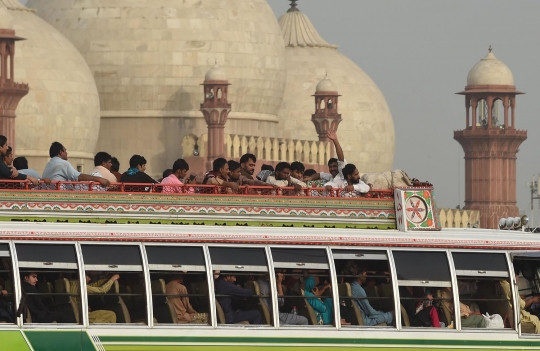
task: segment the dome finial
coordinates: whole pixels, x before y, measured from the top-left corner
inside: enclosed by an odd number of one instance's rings
[[[490,54],[492,51],[492,47],[490,44],[488,50]]]
[[[299,9],[297,7],[297,1],[299,0],[289,0],[291,3],[291,8],[286,12],[290,12],[299,11]]]

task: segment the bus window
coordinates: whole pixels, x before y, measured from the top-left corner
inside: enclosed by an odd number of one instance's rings
[[[332,253],[337,275],[341,317],[353,325],[368,326],[392,326],[394,319],[394,294],[391,282],[390,268],[386,251],[376,250],[356,250],[334,249]]]
[[[458,284],[458,292],[460,300],[460,314],[466,316],[461,318],[461,324],[462,328],[484,328],[489,327],[482,315],[487,313],[490,315],[499,315],[501,324],[504,324],[503,320],[507,319],[506,327],[510,328],[511,326],[509,319],[513,319],[513,311],[510,285],[509,281],[510,277],[507,262],[506,255],[502,253],[458,252],[452,253]]]
[[[521,334],[540,334],[540,322],[538,318],[540,315],[540,254],[537,252],[518,252],[512,254],[514,271],[516,278],[518,293],[519,312],[518,317],[520,321]],[[508,290],[505,286],[505,294]]]
[[[402,320],[402,325],[406,327],[430,327],[439,328],[447,326],[453,322],[454,308],[451,287],[451,275],[446,252],[440,251],[427,252],[423,251],[392,251],[393,254],[398,282]]]
[[[15,300],[13,287],[14,286],[11,255],[10,252],[9,244],[5,243],[0,243],[0,323],[4,323],[15,324]]]
[[[272,309],[271,299],[268,293],[263,294],[257,280],[268,275],[268,269],[265,248],[252,248],[210,247],[210,255],[214,277],[214,286],[216,299],[217,319],[218,324],[260,324],[273,325],[269,312]]]
[[[203,247],[177,246],[145,246],[150,273],[152,296],[153,315],[155,324],[199,324],[208,325],[210,309],[208,284]]]
[[[21,301],[23,308],[23,323],[67,323],[82,324],[79,273],[75,246],[71,244],[21,244],[17,243],[16,247],[23,297]]]
[[[331,278],[326,249],[282,248],[272,248],[271,251],[277,278],[282,274],[283,279],[276,279],[277,285],[281,285],[283,296],[279,308],[281,325],[289,325],[293,322],[290,314],[305,317],[300,321],[295,322],[302,325],[307,320],[309,325],[334,325],[334,310],[332,294]]]
[[[145,282],[139,245],[94,245],[85,244],[81,245],[87,284],[89,311],[89,324],[124,323],[146,324],[147,319],[147,306]]]

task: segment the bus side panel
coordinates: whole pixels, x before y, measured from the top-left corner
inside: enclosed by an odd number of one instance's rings
[[[31,350],[24,337],[21,331],[16,330],[12,330],[8,331],[4,330],[0,332],[0,351],[31,351]]]
[[[79,351],[96,351],[96,350],[86,331],[76,330],[49,330],[47,331],[26,331],[24,332],[34,351]]]

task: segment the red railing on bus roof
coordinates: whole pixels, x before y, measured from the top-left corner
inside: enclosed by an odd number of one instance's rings
[[[297,190],[291,187],[283,187],[275,189],[273,186],[240,186],[238,191],[234,191],[230,188],[214,185],[192,184],[179,185],[139,183],[113,183],[108,187],[103,187],[97,182],[52,181],[48,183],[41,181],[37,184],[33,184],[27,180],[0,180],[0,190],[31,192],[35,191],[82,192],[105,192],[128,193],[151,193],[171,195],[177,194],[192,195],[210,195],[279,196],[329,197],[352,198],[362,198],[393,199],[393,190],[372,190],[365,194],[360,194],[347,192],[343,189],[331,189],[310,187]]]

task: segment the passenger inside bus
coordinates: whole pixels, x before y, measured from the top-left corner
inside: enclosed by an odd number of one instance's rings
[[[243,288],[239,286],[235,285],[236,279],[236,275],[232,273],[223,273],[223,271],[214,283],[215,287],[216,299],[220,305],[224,313],[226,322],[228,324],[234,324],[248,321],[251,324],[261,324],[261,313],[257,310],[242,310],[233,308],[233,297],[249,298],[253,296],[253,290]]]
[[[307,301],[314,311],[319,325],[328,325],[333,323],[333,308],[332,299],[329,297],[322,297],[327,289],[331,288],[330,283],[326,280],[321,284],[318,276],[308,276],[304,282],[304,294],[307,298]]]
[[[415,327],[432,327],[439,328],[442,326],[438,315],[438,311],[434,303],[433,295],[430,290],[421,287],[405,286],[400,287],[401,304],[407,313],[410,322],[410,326]]]
[[[462,302],[460,302],[460,310],[461,324],[462,328],[486,328],[486,321],[480,312],[478,307],[475,303],[471,303],[471,307]],[[442,288],[437,291],[437,298],[440,299],[440,303],[442,310],[446,309],[449,313],[447,314],[453,316],[454,314],[454,305],[452,302],[452,290],[449,286],[445,288]]]
[[[522,328],[522,333],[532,333],[534,329],[534,334],[540,334],[540,321],[538,317],[530,313],[527,309],[530,309],[531,306],[536,303],[540,300],[538,296],[532,296],[526,300],[519,293],[519,317],[521,322]],[[500,282],[502,288],[506,297],[510,302],[512,294],[509,281],[505,280]],[[516,267],[516,281],[519,281],[519,268]],[[532,326],[534,328],[526,328],[527,324]],[[510,306],[511,309],[511,303]]]
[[[308,325],[308,320],[305,316],[298,315],[297,310],[291,313],[283,312],[281,311],[285,304],[283,285],[284,279],[285,277],[284,272],[281,270],[276,272],[276,283],[278,298],[279,318],[280,324],[285,325]],[[272,316],[271,300],[270,296],[271,292],[268,275],[264,275],[258,277],[257,283],[259,287],[262,302],[264,303],[270,313],[270,316]]]
[[[191,306],[187,288],[183,285],[184,277],[182,274],[174,274],[169,282],[166,286],[166,292],[168,301],[173,305],[177,315],[178,323],[184,324],[189,323],[208,324],[208,313],[199,313]]]
[[[28,272],[21,274],[21,284],[23,295],[21,302],[20,310],[24,312],[28,310],[30,314],[32,323],[54,323],[52,322],[62,323],[66,322],[65,316],[55,311],[51,311],[44,303],[36,286],[38,282],[38,276],[37,272]]]
[[[117,273],[108,278],[105,278],[91,283],[91,278],[89,274],[86,274],[86,287],[88,294],[106,294],[120,277]],[[116,313],[109,310],[92,310],[89,306],[89,313],[88,315],[90,324],[99,324],[116,323]],[[73,279],[68,281],[70,288],[69,292],[77,305],[80,305],[79,295],[80,297],[80,283],[78,279]]]
[[[8,258],[2,258],[0,261],[0,323],[15,323],[14,298],[12,287],[12,281],[11,260]]]
[[[347,265],[347,270],[344,272],[348,275],[353,276],[350,280],[351,292],[354,297],[353,301],[360,310],[362,316],[363,322],[365,326],[386,325],[393,325],[394,315],[394,311],[385,312],[379,311],[373,308],[369,302],[367,293],[362,286],[365,285],[368,279],[368,270],[363,266],[357,265],[355,261],[350,261]],[[376,286],[376,280],[372,277],[370,280],[370,286]]]

